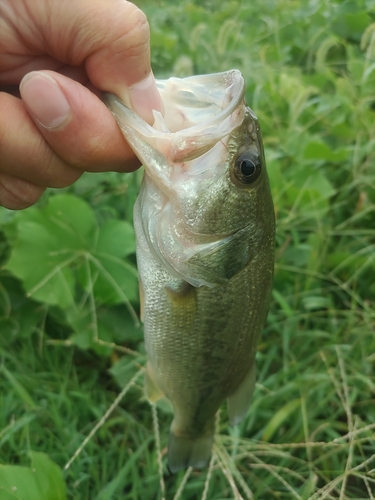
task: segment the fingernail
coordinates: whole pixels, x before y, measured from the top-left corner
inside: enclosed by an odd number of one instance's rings
[[[71,113],[70,106],[65,96],[56,81],[48,74],[41,72],[34,71],[27,74],[20,83],[20,90],[21,96],[25,103],[29,111],[43,127],[50,129],[58,129],[69,120]]]
[[[133,85],[129,89],[129,93],[130,103],[133,110],[149,123],[153,123],[154,119],[152,112],[152,109],[163,113],[164,109],[160,94],[157,88],[152,72],[143,80]]]

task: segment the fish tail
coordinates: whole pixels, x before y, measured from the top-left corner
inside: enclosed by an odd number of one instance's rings
[[[170,432],[168,448],[168,464],[169,470],[173,473],[185,468],[190,467],[201,469],[207,465],[210,459],[214,435],[214,430],[212,425],[212,430],[201,435],[192,437],[193,436],[179,435],[175,434],[172,430]]]

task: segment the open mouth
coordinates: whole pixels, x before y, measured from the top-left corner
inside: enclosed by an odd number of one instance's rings
[[[166,110],[164,116],[159,112],[154,111],[155,123],[151,126],[130,109],[125,106],[117,97],[111,94],[104,94],[104,100],[114,116],[126,139],[132,147],[135,153],[147,169],[149,165],[148,159],[153,152],[160,153],[170,162],[189,161],[201,155],[213,147],[213,145],[229,134],[242,122],[244,114],[242,104],[244,93],[244,80],[239,70],[232,70],[227,72],[210,75],[193,76],[183,79],[174,78],[156,81]]]
[[[153,128],[164,132],[168,131],[174,133],[188,130],[189,134],[193,135],[197,132],[196,127],[200,130],[203,125],[207,129],[215,123],[223,121],[233,113],[243,99],[244,89],[244,82],[241,73],[237,70],[232,70],[227,72],[209,75],[194,76],[182,79],[172,78],[165,80],[157,80],[157,86],[163,101],[165,111],[164,116],[154,111],[155,121]]]

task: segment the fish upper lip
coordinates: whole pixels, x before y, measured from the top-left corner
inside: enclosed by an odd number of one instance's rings
[[[166,195],[173,188],[170,174],[175,164],[180,164],[186,161],[193,161],[207,152],[243,122],[245,106],[243,102],[245,86],[243,77],[238,69],[211,75],[195,76],[182,79],[157,80],[159,86],[164,84],[164,104],[172,103],[174,107],[173,97],[169,102],[168,97],[176,91],[176,107],[182,113],[181,126],[186,122],[194,125],[179,129],[174,132],[167,132],[168,127],[163,127],[163,116],[155,111],[156,120],[159,124],[160,130],[151,126],[112,94],[104,94],[104,101],[112,113],[131,147],[145,167],[147,173]],[[183,97],[178,97],[178,91],[186,89],[195,94],[196,102],[202,102],[206,112],[196,118],[194,110],[194,98],[191,102]],[[169,105],[169,115],[173,122],[173,109]],[[180,124],[178,119],[174,124]]]
[[[222,110],[209,119],[186,128],[182,128],[173,132],[164,132],[156,129],[140,117],[113,94],[105,93],[103,97],[104,101],[116,118],[120,117],[119,116],[118,110],[126,115],[127,125],[131,127],[137,132],[141,134],[145,139],[150,138],[170,139],[171,141],[177,136],[184,140],[199,138],[206,136],[213,132],[217,123],[223,121],[235,111],[243,100],[245,89],[244,80],[239,70],[232,70],[215,74],[215,80],[218,80],[223,87],[223,102],[227,93],[232,85],[234,85],[232,95],[228,96],[228,102]],[[198,80],[212,79],[212,75],[200,75],[182,79],[176,78],[171,78],[167,80],[156,80],[159,87],[167,84],[168,82],[175,83]],[[222,134],[223,137],[228,134]]]

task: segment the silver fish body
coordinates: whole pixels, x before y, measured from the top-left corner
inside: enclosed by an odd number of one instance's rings
[[[274,213],[258,119],[244,103],[244,81],[238,70],[223,73],[179,79],[174,78],[157,82],[165,108],[164,116],[156,112],[154,127],[150,126],[113,96],[109,95],[106,100],[126,138],[145,167],[145,175],[134,213],[146,348],[149,359],[146,391],[151,401],[163,394],[168,397],[174,408],[168,451],[169,468],[173,471],[189,466],[203,468],[209,461],[213,439],[215,415],[222,402],[227,399],[229,419],[232,425],[242,420],[247,411],[255,383],[255,356],[258,339],[266,320],[271,292],[274,262]]]

